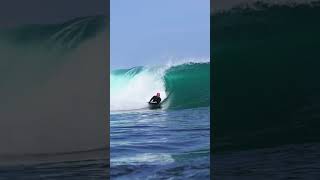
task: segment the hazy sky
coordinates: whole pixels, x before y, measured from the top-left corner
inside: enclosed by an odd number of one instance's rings
[[[210,0],[119,0],[110,0],[111,9],[110,16],[111,22],[110,26],[111,50],[111,69],[130,67],[141,65],[159,65],[167,62],[169,58],[190,58],[197,57],[208,58],[210,54]]]
[[[0,27],[7,26],[11,26],[23,24],[31,24],[38,23],[44,24],[60,22],[68,20],[76,17],[80,17],[94,15],[102,14],[107,15],[109,12],[108,0],[2,0],[0,7]]]

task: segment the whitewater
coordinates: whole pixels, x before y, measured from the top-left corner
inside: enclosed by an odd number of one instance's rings
[[[110,111],[125,110],[129,110],[145,108],[146,104],[149,100],[156,92],[160,93],[162,98],[165,99],[167,95],[165,89],[165,85],[163,81],[163,75],[166,69],[162,68],[156,68],[136,67],[138,68],[133,68],[126,70],[124,70],[122,74],[121,71],[114,71],[110,76],[111,89],[110,94]]]

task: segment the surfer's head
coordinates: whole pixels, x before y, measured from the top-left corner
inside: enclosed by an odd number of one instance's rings
[[[156,96],[160,97],[160,93],[157,93]]]

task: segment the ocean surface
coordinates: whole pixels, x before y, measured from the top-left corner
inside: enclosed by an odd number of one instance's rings
[[[240,179],[319,179],[318,169],[320,160],[319,156],[320,128],[320,84],[318,80],[320,76],[319,46],[320,38],[319,34],[320,26],[317,22],[320,16],[320,2],[316,1],[309,3],[302,1],[276,1],[268,4],[266,0],[253,3],[245,4],[211,14],[211,56],[214,65],[212,69],[214,90],[212,91],[214,103],[214,107],[212,123],[212,144],[213,170],[212,175],[218,179],[232,179],[236,177]]]
[[[210,98],[210,62],[192,62],[186,62],[154,67],[136,67],[128,69],[115,70],[111,72],[111,100],[110,105],[111,111],[110,122],[110,126],[111,170],[110,168],[111,179],[209,179],[210,175],[210,110],[209,106]],[[157,92],[160,92],[163,100],[162,109],[157,109],[149,110],[147,104],[148,100]]]

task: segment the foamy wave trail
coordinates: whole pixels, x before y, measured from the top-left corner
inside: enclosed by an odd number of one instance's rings
[[[105,115],[106,101],[105,96],[106,89],[105,84],[107,73],[105,69],[107,62],[104,58],[108,56],[106,43],[108,36],[108,29],[107,18],[103,16],[93,16],[74,19],[60,24],[38,25],[28,25],[0,29],[0,99],[0,140],[1,144],[0,157],[18,157],[22,155],[51,154],[74,152],[82,152],[101,148],[106,142],[106,124]]]
[[[155,93],[160,92],[161,97],[164,101],[163,107],[166,109],[200,107],[209,106],[210,102],[210,65],[209,61],[205,62],[192,62],[172,63],[163,66],[147,67],[136,67],[128,69],[121,69],[112,71],[110,76],[111,82],[110,107],[111,111],[134,110],[147,108],[147,103],[149,100]]]

